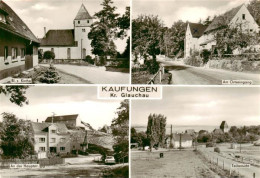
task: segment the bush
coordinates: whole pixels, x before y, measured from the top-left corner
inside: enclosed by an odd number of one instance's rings
[[[214,152],[220,153],[220,148],[219,147],[215,147],[214,150]]]
[[[84,61],[89,63],[90,64],[94,65],[94,61],[90,55],[87,55],[85,59],[84,60]]]
[[[208,50],[206,49],[203,49],[201,53],[201,57],[203,58],[203,64],[207,63],[211,54],[212,53]]]
[[[55,53],[51,51],[45,51],[43,57],[45,59],[54,59],[55,57]]]
[[[40,76],[39,77],[39,81],[42,83],[48,83],[48,84],[52,83],[56,83],[60,80],[60,76],[59,76],[58,72],[57,72],[55,67],[52,66],[54,65],[50,65],[50,66],[46,71],[42,71]]]
[[[152,59],[154,60],[147,60],[145,63],[146,66],[148,71],[149,71],[150,74],[156,74],[154,73],[158,72],[159,68],[160,68],[159,64],[156,60]]]

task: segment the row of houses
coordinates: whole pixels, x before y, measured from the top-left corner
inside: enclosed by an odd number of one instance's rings
[[[87,143],[88,145],[87,139],[88,133],[92,128],[87,125],[83,122],[82,122],[77,114],[73,114],[75,115],[71,115],[53,116],[47,117],[45,121],[41,123],[37,122],[32,122],[31,125],[32,131],[34,138],[35,143],[34,145],[34,149],[38,156],[38,158],[46,158],[50,154],[67,154],[74,153],[80,150],[85,151]]]
[[[204,49],[208,50],[213,51],[216,44],[216,41],[215,36],[216,32],[224,26],[228,26],[232,28],[238,28],[238,26],[240,27],[243,32],[258,33],[259,33],[259,26],[254,19],[245,5],[246,4],[243,4],[239,6],[230,10],[225,13],[214,18],[212,22],[207,26],[199,23],[188,23],[185,35],[184,48],[184,57],[186,58],[190,56],[196,51],[200,51]]]
[[[171,130],[171,134],[167,136],[165,141],[166,145],[166,148],[178,148],[180,147],[185,148],[189,148],[193,146],[193,137],[196,137],[196,133],[195,130],[191,129],[186,130],[185,133],[172,133],[172,128]],[[218,129],[214,129],[213,132],[215,134],[222,134],[228,132],[229,127],[228,126],[226,121],[222,121]]]
[[[87,55],[91,55],[91,40],[88,39],[88,34],[90,31],[90,27],[93,23],[94,19],[88,12],[85,6],[82,4],[76,16],[73,21],[74,27],[73,29],[63,29],[49,30],[46,33],[46,28],[44,28],[44,38],[37,38],[32,32],[29,28],[13,10],[2,0],[0,0],[0,80],[18,73],[22,71],[27,70],[34,67],[38,65],[38,48],[42,54],[47,50],[51,51],[55,53],[56,59],[84,59]]]

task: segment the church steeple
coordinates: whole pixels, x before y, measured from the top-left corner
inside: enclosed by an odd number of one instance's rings
[[[74,20],[82,20],[89,19],[93,19],[88,12],[85,6],[83,5],[85,4],[82,4]]]

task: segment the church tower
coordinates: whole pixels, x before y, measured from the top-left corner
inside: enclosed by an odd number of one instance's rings
[[[91,55],[91,44],[90,46],[91,40],[88,39],[88,34],[90,31],[90,26],[92,25],[93,21],[93,19],[88,12],[84,5],[85,4],[82,4],[74,20],[74,28],[75,42],[76,40],[78,45],[78,49],[77,51],[79,55],[78,56],[79,59],[83,59],[87,56],[85,55]]]

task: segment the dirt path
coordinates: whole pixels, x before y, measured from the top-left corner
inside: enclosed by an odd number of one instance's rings
[[[191,150],[187,150],[183,151],[176,151],[164,152],[164,158],[159,158],[159,153],[157,152],[152,153],[148,152],[132,152],[131,168],[132,172],[131,173],[133,178],[150,177],[219,177],[215,173],[211,171],[195,153]]]

